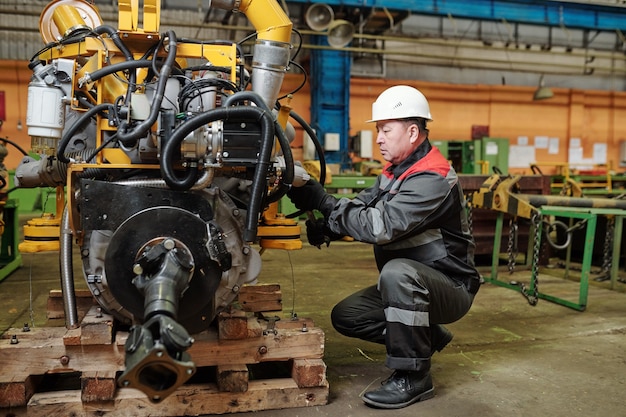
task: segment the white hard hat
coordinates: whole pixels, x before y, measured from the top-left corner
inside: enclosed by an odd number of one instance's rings
[[[374,122],[382,120],[386,120],[412,118],[423,118],[432,121],[429,105],[427,100],[423,94],[418,90],[412,87],[405,85],[397,85],[389,88],[382,92],[377,99],[372,105],[372,119],[366,122]]]

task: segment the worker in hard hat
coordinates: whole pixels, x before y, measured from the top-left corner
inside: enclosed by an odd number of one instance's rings
[[[377,285],[365,288],[339,302],[331,313],[333,327],[344,335],[387,345],[386,366],[394,371],[380,386],[362,395],[364,402],[373,407],[391,409],[400,408],[433,397],[434,390],[430,373],[432,354],[443,349],[452,339],[452,334],[442,325],[459,320],[467,313],[480,286],[480,277],[475,267],[473,258],[475,245],[469,227],[464,196],[456,173],[444,156],[429,142],[427,124],[432,120],[428,102],[422,93],[413,87],[401,85],[386,89],[373,104],[371,122],[376,124],[377,136],[376,141],[387,164],[373,187],[361,191],[354,199],[344,198],[338,199],[327,193],[318,182],[311,180],[302,187],[291,189],[288,194],[295,206],[302,210],[319,210],[323,215],[329,232],[336,235],[348,235],[359,241],[373,244],[379,276]]]

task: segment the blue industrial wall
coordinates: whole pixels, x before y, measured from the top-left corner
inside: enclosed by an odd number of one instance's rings
[[[339,151],[325,151],[326,163],[341,164],[342,168],[346,168],[350,161],[348,154],[350,79],[351,56],[349,52],[330,49],[314,49],[311,53],[311,123],[323,145],[326,133],[339,133],[340,140],[339,145]],[[328,47],[326,36],[312,36],[312,44]]]

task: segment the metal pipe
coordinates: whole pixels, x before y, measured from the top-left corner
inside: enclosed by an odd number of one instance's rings
[[[76,303],[76,297],[74,284],[73,267],[72,242],[72,232],[70,227],[68,207],[66,206],[63,212],[61,223],[60,238],[60,250],[59,254],[60,262],[61,285],[66,322],[66,328],[70,329],[77,328],[79,324]]]
[[[275,0],[216,0],[211,6],[229,10],[236,8],[244,13],[257,32],[257,38],[254,49],[252,63],[252,90],[261,96],[267,104],[269,108],[273,108],[278,97],[290,58],[292,22]]]
[[[536,61],[505,59],[501,60],[493,59],[489,59],[482,57],[465,57],[454,55],[429,54],[418,52],[396,51],[386,49],[382,49],[355,47],[350,47],[336,48],[327,46],[307,44],[303,44],[301,48],[312,50],[330,50],[350,52],[383,55],[387,57],[392,56],[433,59],[439,62],[449,60],[448,65],[457,66],[459,62],[476,63],[485,63],[491,65],[475,65],[475,68],[490,69],[504,69],[512,71],[527,71],[540,72],[545,74],[566,75],[581,75],[581,70],[586,68],[584,64],[565,64],[553,61],[555,54],[546,54],[544,62]],[[601,72],[608,74],[626,74],[626,70],[615,67],[597,66],[593,66],[594,74]],[[538,67],[553,68],[562,68],[566,69],[562,71],[552,71],[544,70],[538,71]],[[515,65],[524,65],[530,69],[515,68],[511,68]],[[623,58],[611,57],[613,61],[623,61]],[[420,61],[419,64],[433,64],[433,62]],[[569,57],[563,53],[562,57]],[[572,72],[565,72],[567,70]]]
[[[249,21],[257,31],[259,39],[289,43],[293,23],[275,0],[214,0],[210,6],[226,10],[238,10],[244,13]],[[227,27],[222,24],[222,28]]]
[[[122,180],[113,182],[114,184],[138,187],[150,187],[154,188],[167,189],[169,188],[164,179],[134,179],[132,180]],[[207,168],[202,174],[195,184],[189,189],[194,190],[201,190],[211,185],[215,175],[215,168]]]
[[[525,194],[513,194],[517,199],[524,200],[535,207],[539,207],[547,205],[552,206],[572,207],[591,208],[609,208],[626,209],[626,200],[610,198],[594,198],[572,197]]]
[[[517,49],[494,45],[487,46],[478,42],[468,42],[459,45],[459,39],[443,39],[425,38],[393,35],[374,35],[356,32],[353,39],[359,39],[380,41],[384,41],[441,47],[450,47],[468,49],[484,50],[507,53],[521,53],[533,55],[541,55],[552,60],[555,56],[587,58],[589,55],[589,51],[584,51],[582,47],[575,49],[570,52],[565,51],[566,45],[554,45],[550,51],[529,49]],[[623,54],[618,51],[593,49],[593,54],[596,59],[609,59],[622,61],[626,59]],[[204,23],[201,29],[249,31],[250,26],[234,25],[224,25],[215,23]],[[386,54],[385,50],[379,49],[356,47],[345,47],[338,50],[347,50],[357,52],[361,52],[381,54]],[[177,21],[171,21],[168,25],[178,27],[197,28],[198,25]],[[302,35],[325,35],[323,33],[305,29],[298,29]],[[301,46],[305,49],[310,49],[321,48],[317,45],[305,44]],[[338,48],[326,47],[330,49],[336,50]],[[558,50],[563,48],[563,52]]]

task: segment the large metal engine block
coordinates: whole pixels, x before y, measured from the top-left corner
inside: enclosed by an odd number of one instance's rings
[[[288,122],[289,106],[278,101],[284,75],[290,63],[291,23],[275,0],[214,0],[211,6],[246,15],[257,31],[252,60],[247,64],[242,45],[233,42],[178,39],[172,30],[159,34],[159,0],[143,0],[143,28],[138,28],[138,6],[136,0],[119,1],[119,29],[102,24],[96,6],[85,1],[63,0],[50,3],[42,13],[40,30],[46,46],[33,57],[30,64],[33,74],[29,88],[27,125],[37,157],[25,156],[14,175],[18,187],[54,187],[65,190],[66,199],[60,227],[61,275],[68,328],[77,326],[72,265],[72,244],[79,244],[85,280],[97,302],[121,324],[130,326],[126,350],[126,369],[117,382],[143,390],[154,403],[162,400],[195,373],[195,366],[185,351],[194,343],[192,335],[207,329],[218,314],[233,301],[242,285],[254,283],[261,269],[260,255],[254,247],[266,207],[280,199],[301,173],[293,162],[289,145],[294,129]],[[193,65],[186,64],[190,58],[201,62]],[[298,224],[293,235],[300,237]]]

